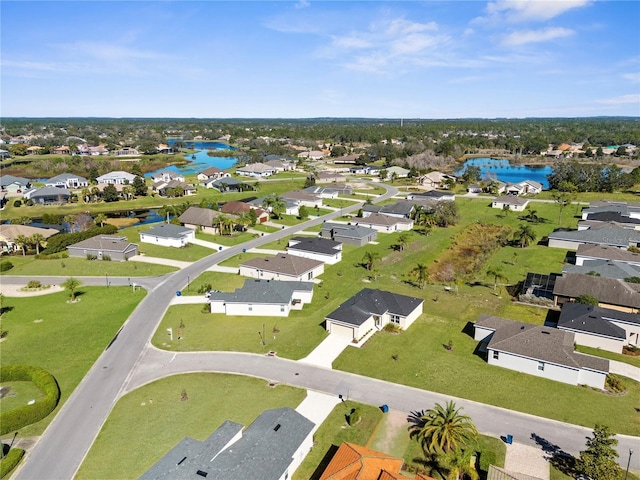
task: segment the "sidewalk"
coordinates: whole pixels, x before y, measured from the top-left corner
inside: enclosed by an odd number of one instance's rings
[[[612,360],[609,360],[610,366],[610,373],[619,375],[627,377],[637,382],[640,382],[640,368],[634,366],[626,363]]]
[[[219,244],[202,240],[195,238],[189,243],[191,243],[218,251],[222,251],[225,247]]]

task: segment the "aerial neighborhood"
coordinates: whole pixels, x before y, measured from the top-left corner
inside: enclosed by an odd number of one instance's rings
[[[617,135],[610,135],[613,119],[562,120],[564,127],[610,141],[573,141],[574,135],[541,144],[528,140],[554,128],[541,119],[535,127],[516,121],[395,124],[344,121],[341,141],[327,138],[325,127],[301,122],[295,132],[277,121],[249,122],[78,119],[42,121],[43,129],[10,118],[0,123],[0,148],[6,153],[0,166],[0,233],[3,469],[19,478],[37,478],[42,458],[59,453],[52,437],[73,427],[67,442],[82,453],[71,459],[74,478],[327,480],[368,479],[488,479],[637,478],[640,429],[640,175],[636,123],[616,123]],[[589,461],[606,465],[616,476],[592,477]],[[462,156],[448,150],[454,132],[467,146]],[[427,148],[415,135],[422,127],[433,145]],[[608,453],[593,456],[594,441]],[[379,137],[364,140],[373,128]]]

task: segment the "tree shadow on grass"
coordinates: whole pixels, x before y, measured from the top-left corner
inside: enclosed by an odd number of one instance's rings
[[[12,306],[5,306],[0,308],[0,316],[3,315],[3,314],[14,310],[14,307]]]

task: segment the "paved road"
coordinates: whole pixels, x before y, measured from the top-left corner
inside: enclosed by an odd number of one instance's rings
[[[164,276],[158,284],[153,287],[128,319],[121,330],[93,366],[61,409],[14,476],[15,479],[72,479],[120,395],[125,383],[139,360],[176,291],[182,290],[190,279],[194,279],[208,268],[239,253],[244,249],[254,248],[279,239],[347,213],[355,211],[362,206],[362,202],[328,214],[227,249],[200,260],[174,273]],[[379,202],[398,193],[394,187],[387,187],[387,192],[378,198]]]

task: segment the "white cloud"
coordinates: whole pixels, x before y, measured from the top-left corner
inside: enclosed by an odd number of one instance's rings
[[[640,72],[634,72],[630,73],[622,74],[622,78],[629,81],[633,83],[640,83]]]
[[[544,29],[519,31],[511,33],[505,36],[502,43],[507,46],[516,46],[531,43],[536,43],[545,42],[559,38],[569,37],[575,33],[573,30],[561,27],[550,27]]]
[[[309,7],[311,5],[309,1],[307,0],[300,0],[293,6],[297,9],[301,9]]]
[[[58,45],[60,49],[68,54],[94,58],[94,59],[109,62],[117,62],[131,60],[159,60],[164,56],[153,51],[147,51],[105,42],[80,42]]]
[[[616,97],[610,97],[612,98],[598,100],[598,103],[610,105],[637,104],[640,108],[640,94],[627,94],[629,95],[624,95]]]
[[[586,6],[590,4],[591,0],[497,0],[488,3],[486,8],[487,16],[476,19],[479,21],[493,21],[500,20],[510,22],[543,21],[552,19],[572,9]]]

